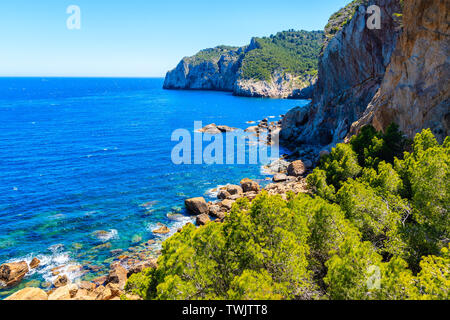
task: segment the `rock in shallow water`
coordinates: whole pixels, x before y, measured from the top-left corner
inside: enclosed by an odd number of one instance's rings
[[[198,197],[196,198],[186,199],[185,201],[185,205],[188,210],[192,213],[198,215],[206,213],[208,213],[208,206],[204,198],[202,197]]]
[[[6,263],[0,266],[0,286],[10,287],[18,284],[23,278],[29,270],[27,263],[24,261],[20,261],[22,262]]]

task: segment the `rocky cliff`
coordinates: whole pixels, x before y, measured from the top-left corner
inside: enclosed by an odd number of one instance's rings
[[[372,124],[379,130],[383,130],[392,122],[399,124],[402,131],[412,138],[417,132],[424,128],[431,128],[440,141],[449,134],[449,39],[448,0],[370,0],[366,1],[355,1],[332,17],[326,31],[327,40],[324,45],[323,54],[319,62],[319,78],[313,94],[312,103],[305,108],[295,108],[286,115],[282,125],[281,137],[286,143],[297,146],[303,144],[315,144],[325,146],[331,146],[357,132],[364,124]],[[381,8],[381,30],[371,30],[366,27],[367,8],[374,3]]]
[[[192,89],[232,91],[235,95],[253,97],[290,98],[306,99],[312,96],[312,88],[317,78],[317,66],[319,53],[323,42],[323,32],[317,31],[310,32],[289,30],[266,38],[253,38],[248,46],[239,48],[235,47],[220,46],[215,48],[203,50],[191,57],[183,58],[175,69],[167,73],[164,84],[164,89]]]
[[[450,84],[450,43],[449,22],[450,2],[446,0],[407,0],[405,4],[402,18],[403,30],[380,88],[370,103],[362,118],[352,125],[352,133],[358,132],[362,125],[370,123],[379,130],[394,122],[400,125],[400,129],[410,137],[423,128],[431,128],[433,132],[441,141],[449,135],[450,119]]]
[[[241,48],[226,47],[222,46],[211,49],[206,49],[201,51],[196,55],[192,57],[186,57],[182,59],[175,69],[167,73],[164,84],[164,89],[189,89],[210,90],[233,91],[235,83],[238,77],[238,72],[241,65],[244,50]]]
[[[327,145],[335,143],[345,138],[349,131],[352,124],[362,116],[368,105],[379,89],[394,50],[399,32],[393,15],[402,11],[398,0],[370,0],[368,1],[354,1],[346,7],[331,17],[326,29],[326,39],[319,62],[319,73],[311,104],[304,108],[295,108],[286,115],[282,125],[281,139],[295,145],[304,144],[314,144]],[[372,30],[366,27],[367,7],[376,3],[381,9],[382,24],[380,29]]]

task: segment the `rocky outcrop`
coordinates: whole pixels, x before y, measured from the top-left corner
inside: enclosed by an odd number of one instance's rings
[[[238,72],[241,65],[241,61],[243,57],[243,48],[219,47],[214,48],[203,50],[195,56],[183,58],[174,70],[168,72],[165,79],[163,88],[168,89],[191,89],[206,90],[233,91],[234,86],[238,76]]]
[[[21,261],[23,262],[6,263],[0,266],[0,287],[11,287],[17,285],[23,278],[29,270],[28,265],[25,261]]]
[[[41,289],[37,288],[26,288],[21,290],[6,298],[5,300],[48,300],[48,297],[46,292]]]
[[[287,73],[282,74],[277,72],[273,74],[270,80],[242,79],[237,80],[234,87],[234,94],[238,96],[253,97],[289,98],[294,99],[307,99],[311,98],[313,84],[315,83],[316,78],[309,77],[306,79],[302,79],[291,74]]]
[[[185,201],[185,205],[189,212],[198,215],[210,212],[209,211],[208,206],[204,198],[202,197],[198,197],[196,198],[186,199]]]
[[[319,63],[319,73],[311,104],[306,107],[294,109],[287,113],[283,121],[281,137],[285,142],[289,142],[295,145],[304,144],[316,144],[327,145],[335,143],[345,138],[353,122],[359,119],[363,114],[366,108],[379,89],[396,44],[399,31],[393,15],[402,11],[398,0],[369,0],[361,4],[354,2],[354,7],[348,8],[335,16],[342,20],[341,25],[332,21],[329,24],[334,33],[326,33],[327,40],[324,46]],[[376,3],[381,9],[382,21],[381,30],[372,30],[366,27],[367,7]]]
[[[364,124],[372,124],[377,130],[382,130],[393,122],[397,123],[402,131],[411,138],[423,128],[431,128],[436,137],[441,141],[449,135],[450,125],[450,85],[450,38],[448,13],[450,9],[450,2],[446,0],[410,0],[405,2],[405,6],[402,18],[403,30],[380,88],[370,103],[362,118],[353,124],[351,133],[357,133]]]
[[[193,56],[183,58],[176,68],[167,73],[164,83],[163,88],[168,89],[212,90],[229,91],[239,96],[302,99],[308,99],[312,97],[313,88],[317,77],[317,63],[320,47],[323,42],[323,31],[296,31],[290,30],[264,38],[253,38],[248,46],[238,47],[219,46],[215,48],[205,49]]]
[[[355,134],[366,124],[371,124],[378,130],[383,130],[393,122],[398,124],[400,128],[408,137],[413,138],[416,133],[425,128],[430,128],[441,142],[449,133],[450,122],[449,79],[450,72],[449,59],[449,2],[444,0],[418,0],[402,1],[403,5],[397,0],[359,0],[333,17],[339,17],[340,21],[349,21],[345,16],[356,10],[350,21],[337,28],[340,24],[335,21],[329,24],[329,29],[336,31],[331,35],[327,33],[327,38],[319,64],[319,77],[314,91],[312,103],[304,108],[294,108],[283,119],[281,137],[282,141],[293,146],[308,144],[313,145],[331,146]],[[381,30],[372,30],[366,27],[367,7],[373,3],[381,7]]]

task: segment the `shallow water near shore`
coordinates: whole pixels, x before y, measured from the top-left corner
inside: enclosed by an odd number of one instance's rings
[[[0,220],[0,263],[23,260],[31,261],[36,255],[41,261],[41,266],[27,275],[18,287],[8,290],[0,290],[0,298],[25,286],[44,286],[44,282],[54,280],[57,268],[73,279],[89,279],[102,274],[117,255],[130,250],[149,254],[156,252],[163,237],[151,233],[161,222],[174,231],[193,219],[184,211],[184,199],[203,195],[208,200],[215,200],[213,189],[220,185],[235,183],[246,177],[262,181],[266,178],[259,165],[174,165],[171,160],[171,150],[178,143],[170,141],[174,129],[183,128],[193,132],[194,121],[202,121],[204,125],[212,123],[246,129],[249,125],[246,121],[256,121],[271,116],[268,121],[276,121],[291,108],[308,103],[303,101],[233,97],[232,93],[196,91],[162,91],[163,79],[134,79],[0,78]],[[157,242],[145,247],[140,244],[152,239]]]

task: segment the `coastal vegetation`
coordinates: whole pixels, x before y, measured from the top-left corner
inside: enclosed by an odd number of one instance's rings
[[[450,256],[448,242],[450,235],[450,221],[448,217],[450,202],[450,138],[439,144],[429,129],[423,130],[412,142],[404,138],[396,125],[391,125],[384,133],[378,132],[371,126],[367,126],[347,144],[338,144],[329,155],[322,156],[320,163],[307,178],[308,193],[288,193],[286,201],[280,195],[270,195],[264,191],[251,202],[246,198],[238,199],[222,223],[211,222],[197,228],[190,223],[163,243],[162,253],[158,260],[158,266],[133,275],[128,280],[126,290],[145,299],[423,299],[449,299],[450,277]]]
[[[276,72],[285,73],[289,73],[295,76],[316,76],[318,71],[318,58],[323,42],[323,31],[300,31],[288,30],[290,31],[280,32],[269,37],[255,38],[252,40],[252,44],[255,48],[247,53],[243,59],[241,77],[247,79],[270,80],[272,75]]]

